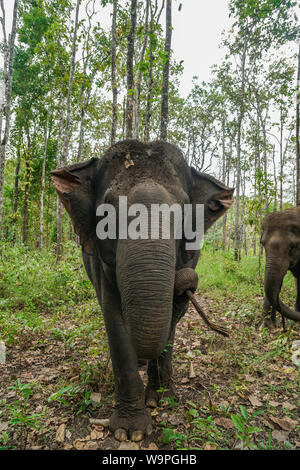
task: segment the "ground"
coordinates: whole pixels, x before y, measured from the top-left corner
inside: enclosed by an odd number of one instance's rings
[[[248,305],[242,304],[240,296],[232,291],[216,293],[203,284],[202,294],[200,281],[197,299],[212,321],[227,328],[231,334],[228,339],[208,329],[192,306],[178,325],[174,349],[173,381],[176,386],[176,396],[169,398],[152,411],[153,433],[139,443],[117,442],[106,425],[114,405],[112,373],[102,316],[94,298],[80,299],[58,310],[54,316],[45,311],[39,311],[39,326],[15,329],[13,338],[9,328],[3,337],[7,340],[7,363],[0,366],[0,448],[5,449],[94,449],[111,450],[120,448],[161,450],[178,449],[300,449],[299,388],[299,367],[293,359],[294,348],[300,338],[300,326],[290,321],[284,333],[279,323],[278,329],[270,330],[261,325],[262,295],[256,295]],[[146,382],[145,366],[141,366],[140,374]],[[231,264],[226,261],[226,270],[230,272]],[[289,285],[285,295],[290,296]]]

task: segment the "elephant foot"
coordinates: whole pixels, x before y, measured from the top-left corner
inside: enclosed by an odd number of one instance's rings
[[[169,385],[169,386],[156,388],[152,386],[147,387],[146,392],[146,400],[145,398],[146,407],[155,408],[158,406],[161,401],[166,401],[170,398],[172,398],[176,397],[176,393],[175,389],[173,385]]]
[[[145,436],[149,436],[152,431],[152,424],[151,426],[152,419],[150,414],[145,409],[139,410],[135,410],[131,407],[130,411],[127,405],[126,409],[117,409],[112,415],[110,419],[110,429],[114,434],[115,439],[119,441],[124,441],[128,439],[132,441],[141,441]]]
[[[273,329],[277,328],[277,321],[275,317],[275,319],[270,317],[271,316],[264,316],[263,319],[263,325],[264,327],[269,329]]]

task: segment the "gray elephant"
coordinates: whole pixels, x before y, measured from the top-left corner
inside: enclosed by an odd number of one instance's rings
[[[176,324],[187,310],[189,300],[184,291],[188,289],[196,291],[198,280],[194,270],[201,251],[187,249],[186,240],[174,237],[164,238],[161,234],[161,219],[158,224],[159,237],[137,239],[118,237],[114,239],[97,237],[96,231],[98,223],[105,218],[96,214],[97,209],[102,203],[115,207],[118,214],[120,196],[126,196],[130,204],[142,204],[148,208],[152,204],[179,204],[181,208],[186,204],[191,204],[194,222],[196,204],[204,204],[204,232],[232,205],[234,191],[207,174],[201,173],[188,166],[181,151],[175,146],[161,141],[146,143],[131,140],[117,143],[108,149],[101,158],[57,169],[52,172],[52,180],[60,198],[72,220],[82,246],[84,266],[94,287],[103,312],[108,338],[115,382],[116,406],[110,421],[110,428],[118,440],[140,440],[151,431],[151,417],[145,407],[156,406],[160,397],[159,388],[168,389],[170,394],[174,393],[171,382],[172,368],[172,349]],[[145,391],[138,372],[138,359],[147,359],[148,384]],[[116,228],[120,226],[121,211],[116,221]]]
[[[265,325],[271,323],[272,326],[276,326],[276,311],[281,312],[284,327],[284,317],[296,321],[300,321],[300,207],[295,207],[284,211],[271,213],[265,217],[262,227],[261,243],[265,250],[266,260],[264,290],[265,288],[264,311],[264,315]],[[295,310],[291,309],[280,300],[279,296],[282,285],[283,279],[289,269],[295,278],[297,287],[297,293]]]

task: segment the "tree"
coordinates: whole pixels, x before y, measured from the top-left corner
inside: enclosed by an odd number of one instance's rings
[[[167,140],[168,116],[168,107],[169,101],[168,97],[169,83],[169,77],[170,61],[171,49],[172,27],[172,0],[166,0],[166,26],[165,49],[165,60],[163,72],[162,92],[161,101],[161,125],[160,136],[162,140]]]
[[[2,12],[2,16],[1,21],[2,25],[4,48],[4,64],[5,104],[5,108],[0,109],[1,117],[0,121],[1,125],[0,132],[0,186],[0,237],[1,239],[2,219],[3,197],[4,176],[6,155],[6,147],[9,139],[11,115],[11,103],[12,85],[13,65],[15,42],[17,31],[18,1],[19,0],[14,1],[13,17],[11,33],[8,40],[6,35],[5,12],[3,0],[0,0],[0,4]],[[5,109],[5,127],[3,136],[1,139],[2,123],[3,121],[2,114]]]
[[[116,138],[117,124],[118,117],[117,112],[117,103],[118,93],[116,75],[116,20],[117,16],[118,0],[113,0],[113,12],[112,19],[111,42],[111,79],[113,99],[112,106],[112,114],[111,137],[111,144],[115,143]]]
[[[128,36],[127,45],[127,93],[126,112],[126,116],[125,120],[126,124],[126,139],[132,139],[133,135],[133,121],[135,101],[134,79],[133,64],[134,53],[135,35],[136,27],[137,5],[137,0],[131,0],[130,21],[130,30]]]
[[[296,205],[300,205],[300,137],[299,133],[300,123],[300,43],[299,45],[298,59],[297,80],[296,105]]]

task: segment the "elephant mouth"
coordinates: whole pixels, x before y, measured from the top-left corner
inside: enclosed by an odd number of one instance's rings
[[[175,275],[175,281],[174,288],[176,295],[181,296],[186,295],[191,302],[194,306],[197,312],[201,317],[207,326],[213,330],[224,336],[228,337],[229,335],[226,329],[223,328],[212,323],[202,308],[199,304],[194,294],[197,288],[198,284],[198,276],[196,272],[191,268],[184,268],[177,271]]]

